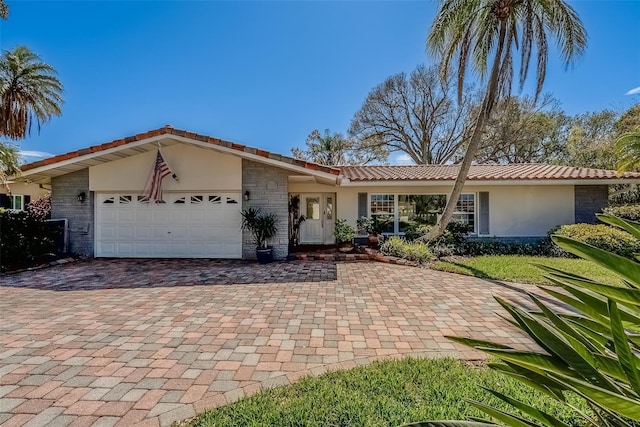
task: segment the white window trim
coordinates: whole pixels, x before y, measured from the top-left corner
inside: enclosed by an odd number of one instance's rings
[[[469,235],[476,236],[478,235],[478,194],[475,192],[464,192],[460,194],[461,198],[464,195],[473,195],[474,201],[474,213],[473,211],[474,219],[473,230],[469,232]],[[466,212],[460,212],[456,210],[453,214],[459,213],[463,214]],[[449,195],[447,195],[447,203],[449,199]]]
[[[441,193],[419,193],[415,192],[407,193],[396,193],[385,192],[381,193],[369,193],[368,196],[367,210],[368,218],[372,218],[371,206],[372,196],[377,196],[392,195],[394,198],[394,233],[383,233],[386,235],[404,235],[404,232],[399,232],[399,196],[412,195],[420,195],[431,196],[444,195]],[[464,192],[460,195],[473,195],[474,205],[474,220],[473,229],[469,234],[474,236],[478,235],[478,192]],[[443,194],[447,197],[447,203],[449,199],[449,194]],[[462,212],[454,211],[454,213],[464,213]]]
[[[8,197],[11,197],[11,201],[12,211],[23,211],[25,206],[24,205],[25,196],[23,195],[13,195],[13,194]],[[18,208],[15,207],[16,203],[16,197],[20,197],[20,207]]]

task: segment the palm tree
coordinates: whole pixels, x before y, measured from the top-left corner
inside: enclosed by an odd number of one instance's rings
[[[4,51],[0,59],[0,136],[6,136],[12,139],[21,139],[31,132],[31,126],[35,121],[39,132],[41,124],[47,122],[53,116],[61,115],[62,93],[62,85],[56,76],[56,71],[52,66],[40,61],[40,57],[24,46],[20,46],[11,51]]]
[[[330,166],[345,165],[361,165],[384,162],[388,156],[388,150],[374,138],[364,139],[360,140],[355,138],[346,137],[341,133],[331,133],[329,129],[324,130],[324,136],[316,129],[311,132],[307,138],[305,150],[296,147],[292,149],[293,156],[298,159]]]
[[[467,143],[466,152],[457,177],[440,221],[427,237],[433,239],[442,233],[451,220],[471,165],[475,157],[483,132],[497,100],[510,94],[514,70],[514,56],[520,52],[519,86],[521,90],[527,77],[532,53],[537,52],[536,87],[535,99],[539,97],[545,77],[548,52],[548,36],[554,36],[563,60],[567,66],[585,50],[587,36],[585,30],[574,9],[562,0],[440,0],[440,7],[427,39],[427,49],[441,60],[441,74],[445,77],[451,72],[452,62],[456,62],[458,98],[461,99],[466,71],[470,63],[472,69],[482,79],[486,79],[490,57],[493,57],[483,100],[478,114],[473,132]]]
[[[9,11],[5,1],[4,0],[0,0],[0,19],[2,19],[6,20],[8,17]]]
[[[0,186],[7,187],[7,176],[14,175],[20,173],[18,150],[12,144],[5,142],[0,142]]]
[[[636,170],[640,169],[640,127],[634,131],[623,134],[616,140],[616,150],[618,158],[618,168],[619,172]]]

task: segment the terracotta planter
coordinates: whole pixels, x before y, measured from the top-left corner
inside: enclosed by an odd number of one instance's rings
[[[353,243],[349,242],[343,242],[345,243],[340,243],[337,245],[339,251],[344,253],[351,252],[354,248],[354,247]]]

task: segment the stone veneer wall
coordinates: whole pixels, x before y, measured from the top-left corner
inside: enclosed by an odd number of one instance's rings
[[[243,201],[243,208],[250,207],[260,207],[263,211],[276,213],[278,219],[277,223],[278,231],[276,236],[271,242],[274,249],[274,259],[285,259],[288,254],[288,175],[286,171],[272,166],[243,159],[242,164],[242,188],[243,196],[246,191],[250,191],[250,201]],[[251,235],[248,231],[243,231],[243,259],[256,259],[255,245],[252,240]]]
[[[94,256],[94,195],[89,190],[89,169],[84,169],[79,171],[52,178],[52,197],[51,201],[52,207],[52,219],[61,219],[66,218],[68,222],[68,251],[73,254]],[[86,200],[82,203],[78,201],[78,195],[82,192],[86,192]]]
[[[601,212],[603,208],[608,207],[608,185],[576,185],[574,188],[575,210],[575,223],[597,223],[599,222],[595,214]]]

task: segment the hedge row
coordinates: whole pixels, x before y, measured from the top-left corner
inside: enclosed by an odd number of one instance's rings
[[[47,223],[41,218],[24,211],[12,211],[0,209],[0,271],[23,268],[48,261],[57,256],[59,239],[61,234],[59,229]]]

